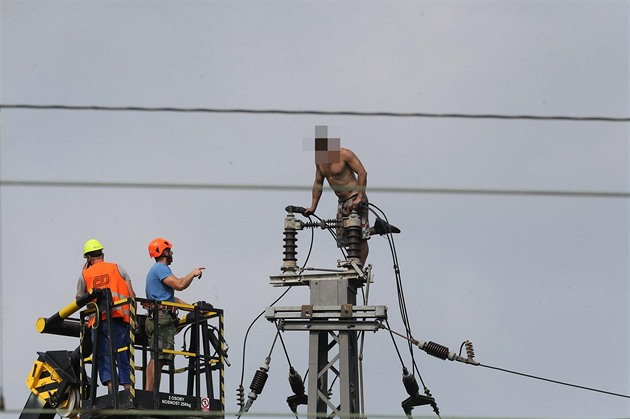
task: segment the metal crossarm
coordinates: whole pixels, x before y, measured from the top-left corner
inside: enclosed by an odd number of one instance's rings
[[[314,274],[297,274],[289,273],[281,275],[270,276],[270,284],[275,287],[288,286],[298,286],[309,285],[313,282],[320,281],[333,281],[348,280],[355,281],[361,284],[368,282],[368,275],[360,274],[355,270],[347,270],[349,271],[337,272],[330,272]]]
[[[331,320],[364,319],[368,318],[385,320],[387,317],[387,307],[383,305],[375,306],[356,306],[349,304],[332,306],[320,306],[308,305],[280,307],[269,307],[266,309],[265,316],[269,321],[276,320],[291,320],[295,319],[300,320],[310,319],[315,320]]]
[[[382,320],[387,320],[387,306],[354,306],[349,303],[337,306],[316,306],[310,305],[283,307],[270,307],[266,309],[265,317],[270,321],[278,321],[278,329],[287,331],[296,330],[326,330],[333,331],[338,330],[378,331]]]

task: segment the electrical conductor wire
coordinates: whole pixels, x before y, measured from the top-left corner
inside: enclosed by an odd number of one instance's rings
[[[126,106],[73,105],[50,104],[46,105],[24,104],[0,104],[0,109],[56,110],[71,111],[124,111],[157,112],[202,113],[249,114],[284,115],[346,116],[389,117],[422,118],[445,118],[478,119],[519,120],[560,121],[589,122],[630,122],[630,117],[582,116],[550,115],[533,115],[523,114],[519,115],[497,114],[440,113],[411,112],[373,111],[333,111],[311,110],[265,109],[225,108],[193,107],[195,108],[173,107]]]
[[[585,386],[578,385],[566,382],[555,380],[533,375],[510,370],[498,367],[491,366],[480,363],[478,366],[520,376],[533,379],[571,387],[605,394],[613,396],[625,398],[630,399],[630,395],[627,395],[594,388]]]
[[[404,293],[395,244],[391,233],[387,233],[385,236],[387,238],[394,265],[393,265],[396,282],[397,293],[399,302],[399,308],[404,327],[408,338],[408,346],[412,364],[412,368],[417,374],[425,389],[427,388],[420,372],[414,356],[412,341],[412,334],[411,327],[406,305]],[[370,211],[378,217],[380,212],[380,214],[388,225],[389,221],[385,213],[377,206],[372,203],[368,203]]]
[[[242,361],[241,376],[240,383],[242,386],[244,380],[245,360],[245,353],[247,340],[249,333],[255,322],[265,313],[264,309],[252,322],[248,328],[245,335],[243,342],[243,348],[242,355],[243,363]],[[270,306],[274,305],[288,293],[293,286],[289,286]]]
[[[502,372],[520,376],[527,378],[538,380],[560,385],[567,386],[579,389],[595,392],[618,397],[630,399],[630,395],[608,391],[586,386],[579,385],[558,380],[551,379],[543,377],[511,370],[499,367],[492,366],[482,363],[475,364],[473,365]],[[409,338],[393,330],[387,324],[387,327],[381,325],[382,328],[390,332],[391,336],[396,335],[404,339],[409,340]]]
[[[286,185],[234,184],[175,183],[123,182],[73,181],[0,179],[0,186],[23,187],[59,187],[82,188],[118,188],[141,189],[166,189],[217,190],[292,191],[311,190],[308,186]],[[592,198],[617,198],[626,199],[630,198],[630,192],[610,191],[594,191],[540,190],[490,189],[437,188],[374,187],[370,187],[371,192],[407,194],[431,194],[464,195],[513,196],[522,196]]]
[[[285,355],[287,359],[287,362],[290,368],[292,368],[293,367],[291,362],[289,356],[286,346],[279,328],[277,323],[276,321],[276,326],[278,329],[278,333],[277,335],[280,339],[281,344],[283,348]]]

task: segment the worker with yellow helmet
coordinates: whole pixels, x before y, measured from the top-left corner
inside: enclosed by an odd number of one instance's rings
[[[86,260],[83,270],[78,282],[76,297],[78,298],[97,289],[109,288],[114,301],[129,298],[136,298],[128,272],[120,265],[104,261],[103,245],[97,239],[90,239],[84,244],[83,255]],[[112,372],[110,366],[110,357],[109,346],[110,332],[113,337],[114,348],[118,349],[128,346],[130,342],[130,333],[129,329],[130,317],[130,308],[129,304],[113,307],[111,314],[112,324],[106,326],[106,313],[102,313],[98,328],[92,328],[92,342],[97,342],[98,364],[98,374],[103,385],[107,386],[109,392],[112,393]],[[129,358],[129,351],[116,351],[116,364],[118,368],[118,381],[125,389],[129,389],[131,385],[131,370]],[[88,320],[88,326],[92,326],[96,320],[94,315]]]

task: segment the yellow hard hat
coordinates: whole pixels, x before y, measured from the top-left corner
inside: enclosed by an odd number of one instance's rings
[[[97,240],[95,239],[90,239],[85,243],[84,248],[84,256],[88,253],[104,249],[103,245]]]

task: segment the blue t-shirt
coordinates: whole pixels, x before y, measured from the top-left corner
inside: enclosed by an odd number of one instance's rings
[[[174,275],[168,265],[158,262],[156,262],[149,271],[146,278],[146,284],[145,286],[146,298],[159,301],[169,301],[174,302],[174,289],[163,283],[163,280],[168,277]]]

